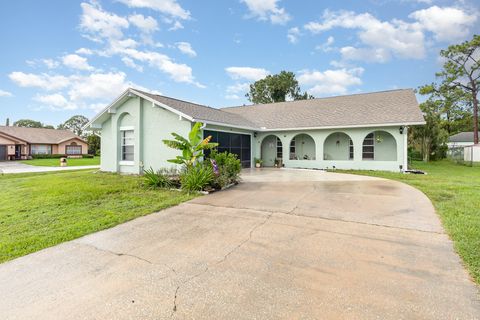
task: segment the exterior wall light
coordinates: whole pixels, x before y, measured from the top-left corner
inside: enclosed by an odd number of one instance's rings
[[[404,126],[400,126],[399,129],[399,133],[402,134],[403,134],[404,130]]]

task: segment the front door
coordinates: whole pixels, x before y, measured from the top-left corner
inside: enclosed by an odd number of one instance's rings
[[[21,159],[21,152],[22,146],[20,145],[15,145],[15,159]]]

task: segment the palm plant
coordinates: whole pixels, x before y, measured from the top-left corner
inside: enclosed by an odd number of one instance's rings
[[[200,122],[196,122],[192,128],[189,134],[188,139],[181,136],[175,133],[171,133],[175,140],[163,140],[163,143],[169,147],[174,149],[181,150],[182,155],[168,161],[172,163],[179,164],[184,164],[188,168],[196,165],[198,160],[202,158],[204,150],[212,149],[218,146],[218,143],[214,143],[210,142],[211,136],[204,138],[202,136],[202,132],[201,128],[203,124]]]

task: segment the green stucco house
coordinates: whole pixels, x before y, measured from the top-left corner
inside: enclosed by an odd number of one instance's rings
[[[171,137],[171,131],[186,136],[195,122],[202,122],[204,136],[212,135],[212,141],[219,143],[219,151],[227,151],[237,154],[244,168],[254,167],[254,158],[261,158],[265,167],[307,168],[324,169],[328,168],[402,171],[407,169],[407,135],[409,126],[421,125],[425,123],[413,90],[404,89],[298,101],[222,108],[215,108],[154,94],[131,88],[121,94],[116,100],[97,115],[87,125],[88,129],[97,131],[101,136],[101,171],[137,174],[150,167],[156,169],[173,166],[167,160],[175,157],[178,152],[165,146],[161,141]]]

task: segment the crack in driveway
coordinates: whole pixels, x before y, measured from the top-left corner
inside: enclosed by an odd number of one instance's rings
[[[247,239],[245,239],[224,255],[223,258],[214,263],[213,266],[216,266],[226,261],[230,255],[239,249],[252,239],[253,234],[257,229],[266,224],[268,220],[272,217],[273,213],[273,212],[267,215],[265,219],[261,222],[257,224],[249,231],[249,235]],[[208,263],[204,270],[194,275],[183,282],[179,285],[177,287],[175,291],[173,302],[173,306],[172,310],[171,317],[173,317],[178,308],[177,299],[178,293],[182,286],[188,283],[194,279],[208,272],[209,270],[209,266]]]
[[[75,241],[75,243],[93,248],[96,250],[104,252],[121,257],[124,256],[134,258],[141,261],[146,262],[149,264],[153,264],[152,262],[144,258],[134,255],[127,253],[117,252],[110,250],[102,248],[100,248],[94,245],[86,243],[78,242]]]

